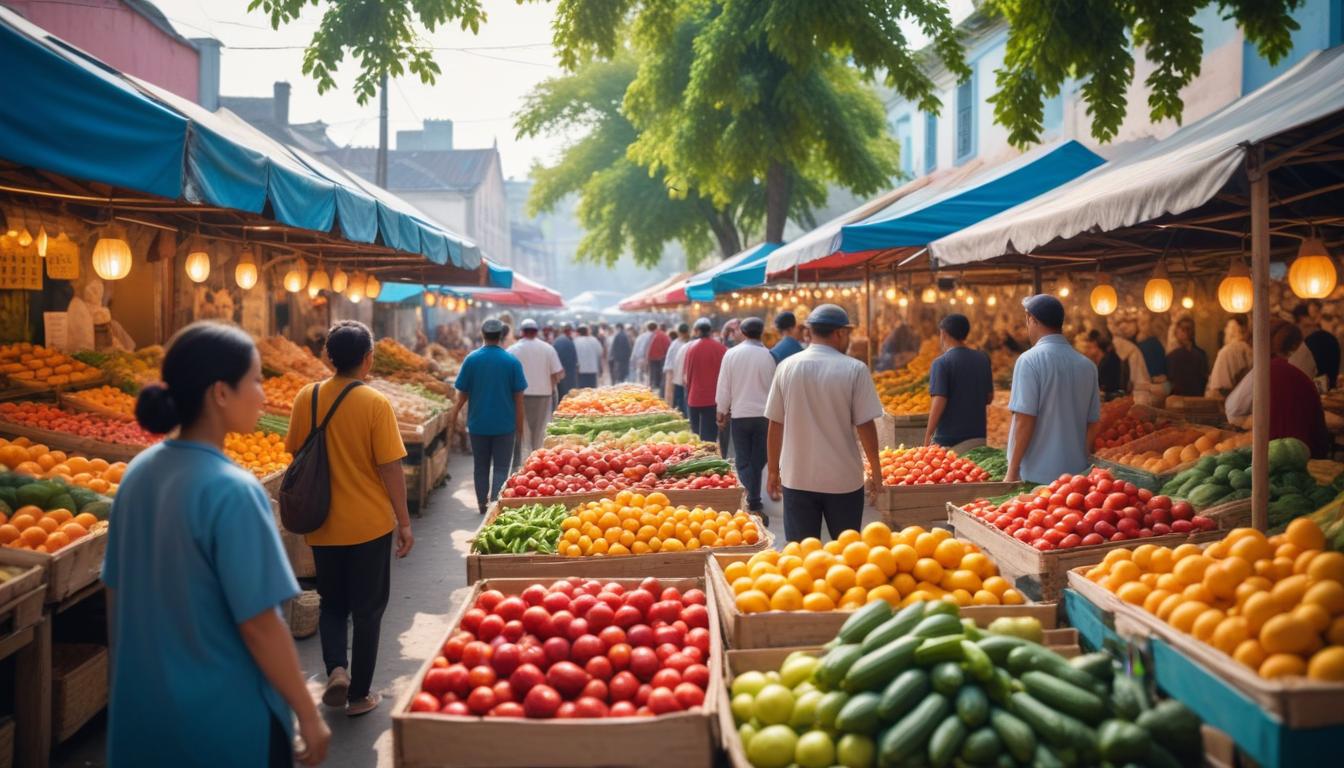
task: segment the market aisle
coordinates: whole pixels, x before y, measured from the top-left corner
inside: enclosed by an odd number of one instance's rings
[[[466,595],[464,558],[469,546],[467,542],[481,522],[475,508],[470,456],[454,454],[448,466],[452,479],[432,496],[428,514],[414,521],[416,548],[406,560],[394,563],[390,599],[384,618],[379,664],[373,685],[384,694],[384,703],[373,714],[349,720],[335,710],[326,710],[334,738],[326,765],[335,768],[392,768],[391,708],[399,691],[442,639],[455,606]],[[53,754],[53,768],[79,768],[104,765],[105,716],[99,716]],[[318,636],[298,641],[299,656],[315,698],[319,696],[324,678]],[[766,511],[771,517],[770,528],[779,543],[783,541],[782,511],[778,503],[766,499]],[[870,506],[865,509],[864,523],[877,519],[876,510]]]

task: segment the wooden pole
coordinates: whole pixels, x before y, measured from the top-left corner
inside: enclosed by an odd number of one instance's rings
[[[1268,453],[1270,418],[1270,342],[1269,273],[1269,179],[1263,168],[1263,146],[1255,146],[1247,156],[1247,169],[1250,185],[1253,302],[1252,315],[1253,351],[1252,383],[1253,389],[1252,456],[1252,526],[1261,531],[1267,530],[1267,510],[1270,496]]]
[[[873,324],[872,299],[871,268],[870,263],[864,262],[864,302],[865,328],[868,335],[868,343],[866,347],[866,362],[871,370],[873,362],[873,348],[878,341]]]
[[[1040,267],[1032,267],[1032,289],[1033,295],[1038,295],[1042,293],[1042,277]]]

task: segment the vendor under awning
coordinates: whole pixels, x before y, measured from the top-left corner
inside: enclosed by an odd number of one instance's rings
[[[1307,445],[1313,458],[1326,458],[1331,442],[1331,436],[1327,428],[1320,396],[1311,378],[1290,361],[1291,356],[1302,346],[1303,337],[1299,328],[1291,323],[1281,322],[1274,326],[1271,332],[1270,393],[1270,440],[1293,436]],[[1248,373],[1227,398],[1225,409],[1229,421],[1236,421],[1252,414],[1252,378]]]

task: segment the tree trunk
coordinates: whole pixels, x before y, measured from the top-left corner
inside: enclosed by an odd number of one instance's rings
[[[791,193],[792,177],[788,169],[778,161],[772,161],[767,171],[766,180],[766,241],[774,243],[783,242],[783,236],[788,214]]]
[[[731,215],[726,211],[715,210],[709,201],[702,199],[700,203],[707,222],[718,243],[721,258],[727,258],[739,252],[742,248],[740,235]]]

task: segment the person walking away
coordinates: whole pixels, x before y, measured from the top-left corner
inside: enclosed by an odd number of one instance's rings
[[[581,324],[578,328],[578,336],[575,340],[575,348],[578,361],[578,386],[582,388],[594,388],[598,386],[600,376],[603,370],[603,349],[600,342],[591,335],[589,326]]]
[[[1223,345],[1215,357],[1209,378],[1205,397],[1227,397],[1250,369],[1253,361],[1246,315],[1233,315],[1225,325]]]
[[[632,351],[632,357],[635,362],[636,370],[635,382],[648,384],[648,352],[653,336],[653,329],[656,328],[656,323],[650,322],[635,340]]]
[[[653,336],[650,341],[648,353],[648,366],[650,382],[650,387],[656,392],[661,392],[663,388],[665,364],[669,347],[671,343],[671,339],[664,326],[654,326]]]
[[[282,546],[265,490],[253,475],[228,459],[222,450],[228,432],[252,432],[265,404],[260,358],[249,336],[235,327],[201,321],[182,329],[169,342],[162,366],[162,384],[148,385],[139,395],[135,410],[137,423],[155,435],[181,428],[178,436],[150,447],[130,462],[113,503],[101,576],[106,589],[111,669],[106,751],[110,766],[213,764],[263,766],[317,765],[324,759],[331,735],[305,685],[293,639],[279,607],[301,593]],[[296,715],[304,749],[295,755],[292,746],[292,722]]]
[[[1195,344],[1195,325],[1193,319],[1187,314],[1178,319],[1175,328],[1176,346],[1168,353],[1165,366],[1171,386],[1171,395],[1198,397],[1203,396],[1209,375],[1209,364],[1206,352]]]
[[[680,323],[675,330],[669,347],[664,374],[666,380],[664,398],[676,410],[689,418],[685,401],[684,370],[683,354],[690,341],[690,326],[685,323]]]
[[[1004,480],[1008,482],[1050,483],[1064,473],[1081,473],[1088,468],[1089,446],[1093,444],[1100,410],[1100,396],[1096,366],[1073,348],[1061,333],[1065,317],[1064,306],[1055,296],[1043,294],[1025,298],[1026,329],[1033,346],[1017,358],[1013,372],[1009,408],[1012,413],[1008,443],[1008,466]]]
[[[1277,320],[1271,330],[1270,395],[1270,439],[1295,437],[1307,445],[1314,459],[1326,458],[1332,439],[1325,422],[1321,399],[1314,383],[1291,361],[1293,353],[1302,346],[1301,329],[1290,323]],[[1248,374],[1227,397],[1225,411],[1229,421],[1251,416],[1253,405],[1253,376]]]
[[[798,325],[794,312],[785,310],[775,315],[774,324],[780,335],[780,340],[769,350],[777,365],[793,355],[803,350],[803,345],[799,339],[803,329]]]
[[[397,557],[405,557],[413,545],[402,462],[406,455],[394,409],[384,395],[371,387],[360,385],[368,376],[373,363],[373,338],[369,327],[355,321],[339,321],[329,330],[325,343],[327,356],[336,370],[336,376],[301,389],[294,402],[285,449],[296,454],[315,427],[313,413],[315,396],[318,426],[324,422],[331,483],[331,499],[327,519],[320,528],[304,537],[313,551],[319,597],[319,629],[328,682],[322,700],[329,707],[342,707],[352,717],[376,709],[381,697],[371,689],[379,642],[381,621],[390,593],[390,568],[394,539]],[[347,621],[354,626],[347,662]]]
[[[776,366],[774,359],[760,341],[765,323],[759,318],[749,317],[740,324],[745,341],[727,351],[722,361],[716,391],[717,425],[720,430],[731,430],[737,473],[747,492],[749,511],[759,515],[767,527],[770,521],[764,510],[761,495],[762,473],[766,463],[768,422],[765,416],[765,408]]]
[[[1340,366],[1341,354],[1340,344],[1334,335],[1324,330],[1320,325],[1321,302],[1313,299],[1294,308],[1293,317],[1304,337],[1304,347],[1308,349],[1314,360],[1317,374],[1324,377],[1327,391],[1337,387]]]
[[[931,398],[930,414],[924,441],[925,446],[934,443],[961,451],[983,444],[986,436],[986,408],[993,398],[993,381],[989,357],[982,351],[969,348],[965,342],[971,327],[968,318],[961,314],[948,314],[939,323],[939,339],[944,352],[933,361],[930,371],[929,391]]]
[[[613,385],[624,382],[628,379],[630,361],[632,350],[632,345],[623,323],[616,323],[615,332],[610,342],[609,366]]]
[[[790,542],[819,536],[823,520],[832,540],[845,531],[861,527],[865,492],[872,496],[881,480],[876,421],[884,412],[866,364],[846,355],[853,327],[844,309],[834,304],[821,304],[806,318],[812,341],[808,348],[790,357],[777,367],[764,413],[768,420],[767,489],[772,499],[783,500],[785,535]],[[865,474],[864,457],[872,470]]]
[[[555,385],[564,377],[564,369],[554,348],[538,339],[538,327],[535,320],[524,319],[520,327],[522,338],[507,349],[522,365],[527,386],[523,394],[523,410],[524,428],[523,437],[514,448],[514,466],[520,466],[522,458],[542,447],[553,407],[555,391]],[[625,335],[618,331],[617,338]]]
[[[691,429],[703,442],[715,442],[719,440],[716,416],[716,393],[722,360],[727,351],[724,345],[712,337],[712,324],[708,318],[699,318],[694,325],[696,340],[683,351],[684,376]]]
[[[562,399],[571,390],[578,387],[578,358],[571,324],[567,322],[560,325],[560,334],[556,338],[553,345],[564,370],[564,375],[557,387],[557,399]]]
[[[473,458],[474,484],[479,514],[485,515],[490,501],[498,498],[500,489],[510,473],[514,442],[522,437],[524,408],[523,399],[527,384],[522,365],[519,360],[501,348],[499,343],[503,328],[499,320],[487,319],[481,326],[483,345],[465,358],[454,385],[459,394],[453,413],[453,424],[463,406],[468,406],[467,427]]]

